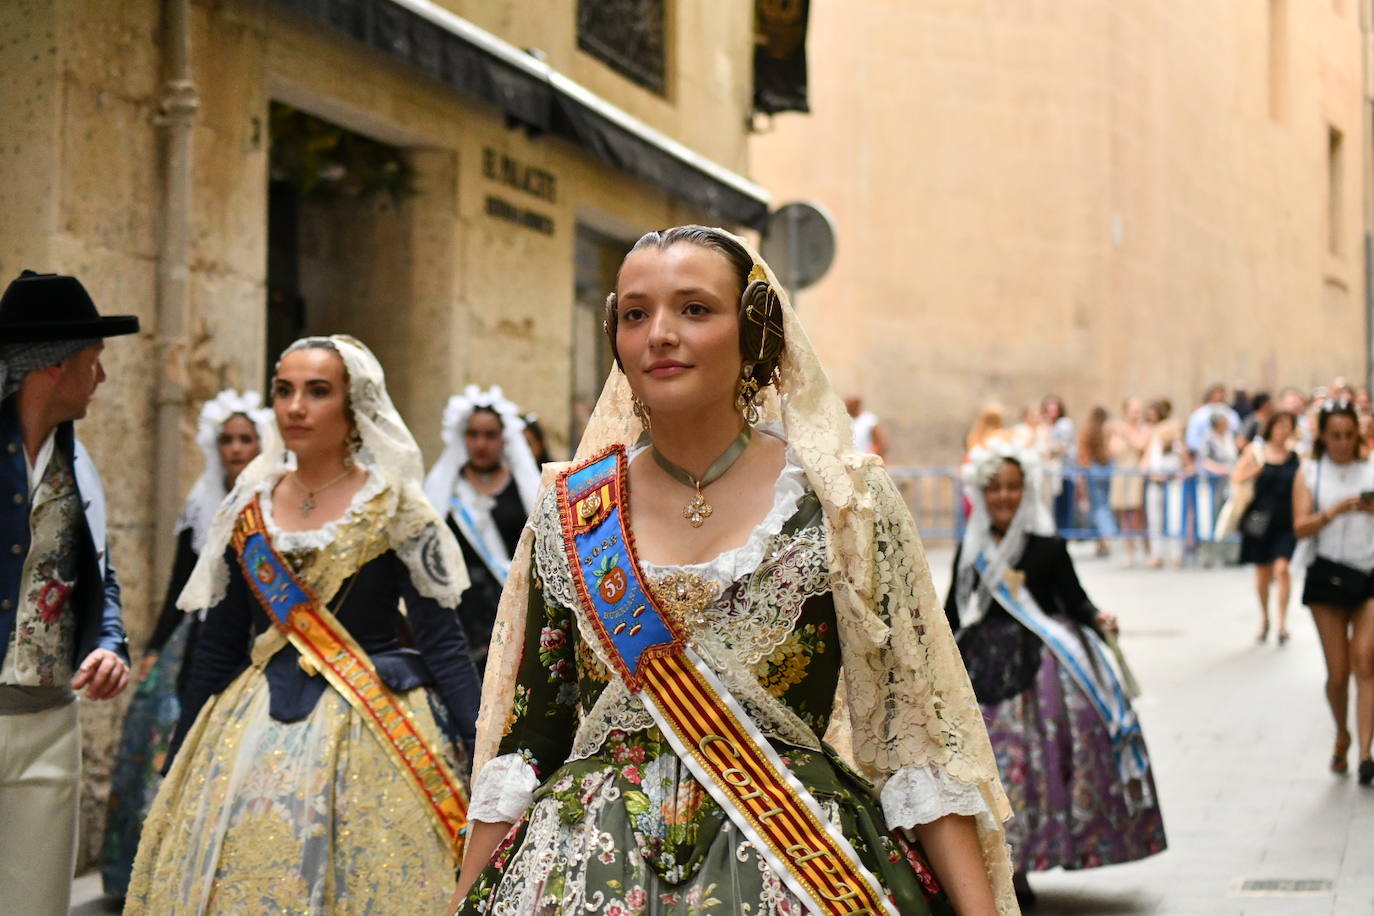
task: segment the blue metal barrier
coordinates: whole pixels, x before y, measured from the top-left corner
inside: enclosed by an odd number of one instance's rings
[[[1092,539],[1100,536],[1145,539],[1148,529],[1121,531],[1117,525],[1116,512],[1112,512],[1112,529],[1102,533],[1092,516],[1093,488],[1100,503],[1109,510],[1110,481],[1117,478],[1142,478],[1144,482],[1141,509],[1144,513],[1151,486],[1161,487],[1162,535],[1189,545],[1238,541],[1236,533],[1219,539],[1215,537],[1216,519],[1229,493],[1229,477],[1202,472],[1159,475],[1132,468],[1067,465],[1058,470],[1044,470],[1047,478],[1062,477],[1064,486],[1074,488],[1073,523],[1058,532],[1067,539]],[[888,469],[908,505],[922,537],[928,541],[961,540],[967,519],[962,480],[957,466],[895,466]],[[1090,487],[1087,510],[1077,494],[1082,487]]]

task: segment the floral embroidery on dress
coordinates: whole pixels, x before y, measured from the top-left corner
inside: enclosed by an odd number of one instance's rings
[[[771,654],[755,665],[753,670],[764,688],[775,697],[782,698],[790,688],[802,683],[806,676],[806,670],[813,656],[824,652],[826,648],[825,637],[830,627],[823,621],[816,624],[809,624],[795,631]]]
[[[525,637],[510,726],[500,746],[500,755],[519,755],[542,780],[524,813],[466,899],[463,913],[526,914],[614,913],[623,916],[683,916],[722,912],[798,916],[804,912],[797,899],[676,754],[643,705],[604,664],[601,646],[589,638],[580,615],[564,608],[547,585],[564,574],[545,569],[543,561],[567,566],[560,556],[540,550],[537,540],[529,582]],[[773,535],[759,567],[726,589],[692,624],[697,646],[721,666],[730,690],[773,743],[784,763],[901,902],[902,913],[926,913],[923,886],[912,864],[881,836],[882,818],[872,788],[824,749],[817,737],[829,721],[842,663],[833,601],[828,591],[825,536],[817,525]],[[576,683],[566,678],[571,664]]]

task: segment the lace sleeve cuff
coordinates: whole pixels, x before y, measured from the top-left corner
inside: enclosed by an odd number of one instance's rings
[[[928,823],[951,814],[992,817],[981,792],[977,786],[961,782],[949,776],[941,769],[933,767],[910,766],[897,770],[881,789],[880,798],[883,812],[890,829],[909,828]]]
[[[485,765],[473,785],[469,809],[470,820],[492,823],[517,823],[528,807],[539,780],[533,768],[518,754],[507,754],[494,758]]]

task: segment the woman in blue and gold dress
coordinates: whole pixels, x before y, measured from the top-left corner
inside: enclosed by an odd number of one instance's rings
[[[129,892],[127,914],[437,912],[452,895],[464,808],[465,753],[474,739],[477,680],[455,610],[466,581],[459,547],[422,493],[420,451],[389,400],[380,366],[368,349],[350,337],[299,340],[278,362],[272,390],[276,419],[261,456],[243,474],[213,522],[202,556],[179,603],[185,611],[207,608],[172,752],[175,757],[144,829]]]
[[[1007,810],[983,724],[939,604],[909,512],[879,462],[852,449],[849,420],[770,271],[731,234],[701,227],[681,227],[644,236],[626,258],[606,311],[616,364],[573,465],[545,476],[548,485],[517,552],[496,627],[484,688],[468,849],[455,906],[463,913],[620,914],[758,913],[1015,913],[1001,825]]]

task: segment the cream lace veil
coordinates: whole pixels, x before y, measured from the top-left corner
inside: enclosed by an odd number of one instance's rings
[[[456,608],[468,580],[460,548],[426,498],[421,485],[424,471],[419,448],[387,394],[383,371],[377,359],[365,345],[350,336],[336,335],[326,338],[344,361],[348,383],[349,405],[362,442],[354,459],[370,473],[383,480],[389,544],[407,567],[417,591],[446,607]],[[257,494],[270,487],[292,466],[293,457],[286,452],[274,417],[263,438],[261,454],[243,471],[230,494],[220,505],[206,536],[205,547],[177,604],[184,612],[210,608],[223,598],[231,570],[225,556],[236,517]]]
[[[853,767],[878,786],[904,766],[935,767],[961,783],[978,785],[996,819],[979,820],[980,840],[1001,913],[1017,912],[1005,842],[998,822],[1010,815],[980,710],[931,581],[923,547],[908,508],[878,459],[853,447],[850,417],[831,385],[785,293],[771,269],[750,249],[782,300],[786,344],[780,363],[782,395],[768,388],[760,423],[780,423],[823,507],[844,672],[827,737]],[[488,660],[478,730],[474,774],[495,756],[511,713],[525,629],[528,575],[511,575],[503,594]],[[580,461],[614,444],[632,447],[643,429],[633,414],[627,378],[614,366],[573,460]],[[527,527],[511,565],[515,571],[529,568],[534,533]],[[545,485],[566,465],[545,467]]]

